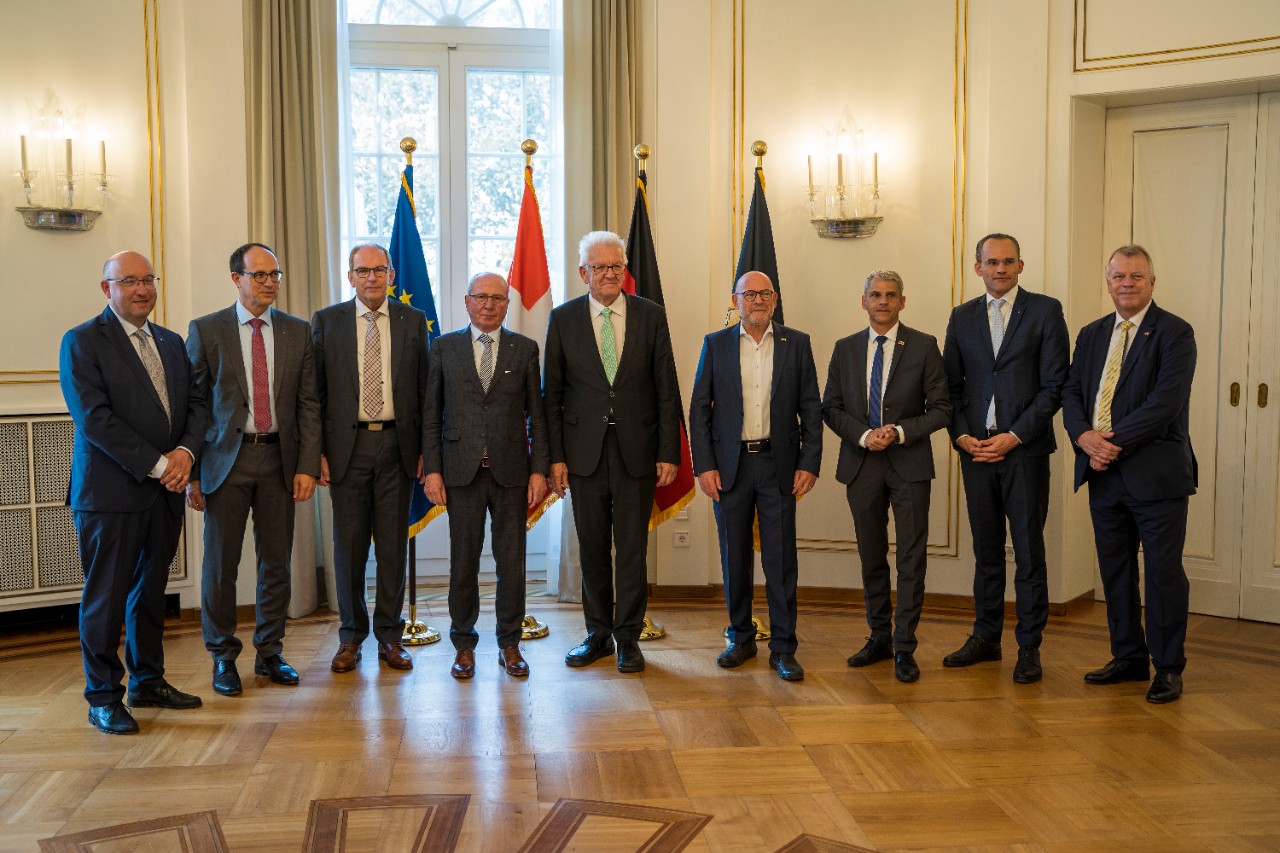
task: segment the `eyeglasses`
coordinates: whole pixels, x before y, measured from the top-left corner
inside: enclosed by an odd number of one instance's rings
[[[603,276],[607,274],[619,275],[627,268],[622,264],[609,264],[607,265],[584,265],[584,268],[594,275]]]
[[[758,301],[767,303],[772,301],[776,295],[776,291],[772,290],[745,290],[747,291],[736,292],[736,295],[743,297],[746,302],[751,302]]]
[[[282,270],[277,269],[272,271],[245,271],[238,273],[238,275],[251,277],[255,283],[260,285],[265,283],[269,279],[274,282],[278,283],[282,278],[284,274]]]
[[[351,270],[358,279],[363,280],[367,279],[372,275],[377,279],[385,278],[388,274],[389,270],[388,266],[383,265],[371,268],[365,267],[356,268]]]
[[[108,282],[116,283],[128,288],[132,288],[141,285],[148,288],[153,287],[158,283],[160,279],[153,275],[142,277],[131,276],[119,279],[107,279]]]
[[[466,298],[487,306],[495,306],[499,307],[508,302],[508,297],[504,295],[482,295],[466,294]]]

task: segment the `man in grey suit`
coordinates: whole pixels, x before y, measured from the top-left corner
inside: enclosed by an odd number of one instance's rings
[[[510,676],[523,677],[530,673],[519,647],[525,600],[526,519],[528,511],[546,495],[549,458],[540,384],[538,345],[533,340],[501,327],[508,307],[508,283],[497,273],[480,273],[472,278],[464,301],[471,324],[433,341],[427,385],[424,442],[425,493],[434,505],[448,507],[451,553],[449,605],[451,621],[450,636],[457,653],[450,673],[459,680],[474,676],[479,606],[478,577],[486,511],[492,518],[492,548],[497,571],[496,630],[501,665]]]
[[[1006,586],[1005,537],[1012,538],[1016,569],[1014,583],[1017,617],[1015,637],[1020,648],[1012,679],[1018,683],[1034,683],[1042,678],[1040,647],[1048,615],[1048,585],[1044,538],[1050,489],[1050,455],[1057,449],[1052,420],[1059,407],[1069,363],[1069,338],[1061,303],[1052,297],[1023,289],[1018,283],[1024,264],[1016,238],[995,232],[977,241],[974,270],[984,281],[985,293],[952,309],[943,353],[954,409],[949,431],[959,455],[973,541],[975,619],[972,634],[961,648],[943,658],[944,667],[961,667],[1000,659]]]
[[[897,680],[908,683],[918,680],[920,672],[913,655],[917,646],[915,631],[921,612],[925,583],[931,481],[935,474],[930,434],[947,426],[952,410],[946,376],[936,338],[899,323],[899,314],[905,306],[904,282],[896,272],[878,269],[867,277],[861,302],[870,320],[869,328],[837,341],[831,358],[823,402],[824,421],[842,439],[835,478],[845,485],[858,543],[869,635],[863,648],[848,659],[849,666],[862,667],[893,656]],[[895,621],[890,594],[888,512],[892,505],[897,541],[897,612]]]
[[[551,488],[562,497],[571,486],[573,511],[580,546],[586,639],[566,655],[567,666],[582,667],[613,653],[616,640],[619,672],[640,672],[646,667],[638,643],[646,607],[648,526],[655,489],[673,482],[679,462],[680,395],[665,310],[654,302],[622,292],[627,259],[623,239],[609,231],[595,231],[581,239],[579,274],[589,293],[566,302],[551,312],[546,345],[544,393],[551,462]]]
[[[241,550],[249,513],[253,513],[257,566],[255,672],[278,684],[297,685],[299,676],[282,655],[290,582],[295,503],[310,499],[320,470],[320,418],[308,322],[273,308],[283,273],[271,248],[252,242],[237,248],[230,256],[231,279],[239,293],[235,305],[191,321],[186,345],[196,386],[210,404],[212,423],[194,475],[187,488],[187,504],[205,515],[201,605],[204,641],[214,661],[213,688],[222,695],[238,695],[243,688],[235,663],[243,644],[236,636],[236,586]]]
[[[330,665],[333,672],[354,671],[361,657],[361,645],[370,633],[365,570],[372,537],[376,560],[376,591],[372,628],[378,647],[378,657],[394,670],[411,670],[413,661],[403,646],[408,522],[411,491],[422,470],[422,408],[427,377],[428,332],[424,313],[387,296],[396,276],[386,249],[378,244],[360,244],[349,252],[348,281],[355,291],[355,299],[319,310],[312,318],[312,332],[324,431],[320,486],[332,486],[336,591],[341,621],[339,645]]]

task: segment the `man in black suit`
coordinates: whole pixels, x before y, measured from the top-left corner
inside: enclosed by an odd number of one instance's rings
[[[795,657],[797,612],[796,500],[814,488],[820,469],[822,438],[821,402],[809,335],[772,321],[777,295],[767,274],[749,271],[737,280],[731,300],[740,313],[741,323],[705,336],[693,390],[688,428],[693,463],[702,491],[713,499],[732,642],[716,659],[720,667],[738,667],[757,654],[752,612],[754,562],[752,527],[758,514],[762,558],[771,629],[769,665],[785,681],[801,681],[805,673]]]
[[[917,646],[915,631],[921,614],[925,582],[931,481],[935,474],[930,435],[948,425],[952,409],[946,375],[936,338],[898,323],[905,301],[904,284],[896,271],[878,270],[867,277],[861,302],[870,319],[870,328],[839,340],[833,349],[823,401],[824,420],[841,439],[836,479],[845,485],[859,549],[867,620],[870,632],[864,647],[848,659],[849,666],[860,667],[893,657],[898,681],[915,682],[921,673],[913,655]],[[897,604],[896,629],[890,594],[888,512],[892,504],[897,540]]]
[[[1106,597],[1112,661],[1083,677],[1091,685],[1147,680],[1151,661],[1157,669],[1146,696],[1148,702],[1163,705],[1181,696],[1190,587],[1183,563],[1189,496],[1196,492],[1197,466],[1189,435],[1189,403],[1197,351],[1191,325],[1152,302],[1156,278],[1151,257],[1140,245],[1125,245],[1113,252],[1106,267],[1107,287],[1117,311],[1086,326],[1079,333],[1063,398],[1064,424],[1075,448],[1075,489],[1087,481],[1097,555]],[[1138,547],[1144,553],[1146,624],[1144,640]]]
[[[1048,616],[1048,589],[1044,539],[1050,489],[1050,456],[1057,448],[1051,420],[1059,405],[1069,361],[1069,337],[1059,300],[1022,289],[1017,282],[1024,267],[1017,240],[1007,234],[988,234],[977,243],[975,271],[985,283],[986,293],[955,308],[949,321],[943,354],[954,409],[949,432],[959,452],[975,555],[974,599],[976,616],[973,631],[962,648],[944,658],[944,666],[961,667],[1002,658],[1000,642],[1004,622],[1006,518],[1014,546],[1018,657],[1012,678],[1017,683],[1031,683],[1042,679],[1039,647]]]
[[[528,511],[544,498],[549,461],[541,391],[538,347],[535,341],[501,327],[508,307],[508,283],[497,273],[481,273],[472,278],[464,301],[471,324],[434,340],[427,389],[424,439],[426,496],[437,506],[447,506],[451,544],[449,605],[451,621],[450,636],[457,652],[450,673],[459,680],[474,676],[479,606],[478,577],[486,511],[492,518],[492,548],[497,572],[496,631],[501,665],[510,676],[524,677],[530,673],[519,647],[525,602],[525,560]]]
[[[333,672],[352,672],[361,658],[361,646],[370,633],[365,568],[372,539],[376,560],[376,590],[372,628],[378,647],[378,657],[395,670],[411,670],[413,663],[403,644],[410,492],[422,473],[422,409],[427,378],[428,334],[424,312],[387,298],[396,276],[386,249],[379,244],[359,244],[350,251],[347,277],[356,298],[317,311],[310,322],[324,432],[320,485],[332,487],[336,595],[340,613],[339,646],[330,664]]]
[[[581,239],[579,275],[590,292],[561,305],[551,312],[546,342],[544,393],[550,456],[551,487],[561,497],[571,487],[573,512],[580,547],[586,639],[566,655],[566,664],[580,668],[613,653],[616,640],[619,672],[641,672],[645,665],[638,643],[647,603],[647,535],[655,488],[673,482],[679,462],[680,393],[664,308],[648,300],[622,292],[626,258],[624,241],[613,232],[595,231]],[[616,547],[616,569],[611,552]]]
[[[136,734],[139,726],[122,702],[124,669],[118,654],[122,624],[127,626],[125,659],[129,672],[128,699],[132,707],[199,708],[199,697],[179,692],[164,680],[163,635],[165,589],[183,522],[182,494],[195,459],[203,447],[208,408],[195,383],[180,336],[147,320],[157,301],[157,280],[148,259],[137,252],[121,252],[105,261],[100,286],[109,303],[100,315],[66,332],[60,346],[60,385],[75,428],[68,503],[72,507],[84,577],[79,625],[90,723],[108,734]]]
[[[213,688],[222,695],[238,695],[243,688],[235,663],[243,644],[236,634],[236,582],[248,515],[253,511],[257,572],[254,672],[282,685],[297,685],[298,675],[282,656],[290,583],[295,504],[311,498],[319,472],[320,418],[308,322],[273,308],[283,274],[274,253],[265,245],[248,242],[230,255],[230,276],[239,297],[232,306],[191,321],[187,343],[197,387],[210,402],[212,424],[195,473],[187,487],[187,505],[205,514],[201,604],[204,641],[213,659]]]

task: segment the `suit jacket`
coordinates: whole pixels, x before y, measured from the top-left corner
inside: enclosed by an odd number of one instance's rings
[[[447,486],[463,486],[474,480],[487,445],[491,473],[497,483],[507,487],[526,486],[531,470],[546,475],[549,469],[549,456],[540,380],[538,345],[531,338],[501,329],[491,384],[485,393],[475,363],[471,331],[470,326],[437,338],[432,345],[426,397],[424,440],[424,472],[442,474]]]
[[[1020,288],[998,354],[993,355],[985,294],[954,308],[946,332],[943,358],[949,382],[953,410],[950,432],[952,441],[963,435],[985,438],[987,413],[994,393],[996,401],[996,422],[1001,431],[1011,431],[1022,441],[1008,455],[1046,456],[1057,449],[1051,418],[1058,409],[1069,363],[1069,335],[1059,300]]]
[[[773,365],[769,415],[771,450],[779,486],[789,493],[797,468],[816,475],[820,472],[822,440],[822,414],[815,367],[809,335],[792,328],[773,322]],[[724,491],[733,488],[739,461],[744,408],[739,344],[740,324],[705,335],[692,395],[689,422],[689,436],[694,474],[718,469]]]
[[[654,475],[656,461],[679,465],[680,392],[665,312],[658,304],[634,295],[621,294],[626,301],[626,323],[623,350],[612,387],[607,380],[594,333],[587,295],[570,300],[551,311],[546,342],[544,396],[551,463],[565,463],[574,475],[591,475],[599,463],[608,422],[612,416],[625,466],[632,477]]]
[[[317,311],[310,322],[323,424],[323,448],[332,481],[340,481],[345,474],[354,446],[360,411],[360,355],[354,299]],[[424,312],[389,298],[384,304],[389,319],[391,385],[401,463],[407,476],[416,477],[418,460],[423,448],[422,418],[428,371],[428,332]]]
[[[68,331],[61,341],[59,374],[62,391],[75,428],[67,503],[76,511],[136,512],[149,509],[162,495],[169,510],[179,517],[183,511],[183,494],[170,492],[148,475],[161,456],[181,445],[200,458],[208,412],[204,398],[193,380],[192,369],[179,334],[150,323],[150,328],[163,367],[173,423],[167,423],[163,405],[133,344],[109,305],[102,314]]]
[[[205,494],[214,492],[225,480],[239,454],[253,390],[245,370],[235,305],[191,321],[186,348],[193,365],[196,385],[209,401],[211,422],[206,435],[205,449],[192,476]],[[273,389],[285,485],[291,492],[293,476],[298,473],[319,476],[320,418],[308,322],[271,307],[274,371]]]
[[[1197,354],[1193,330],[1186,321],[1152,303],[1141,326],[1135,332],[1122,366],[1112,404],[1112,442],[1123,449],[1109,467],[1119,471],[1129,492],[1140,501],[1189,496],[1196,491],[1198,470],[1189,435],[1189,401]],[[1095,402],[1105,365],[1116,316],[1113,312],[1084,327],[1078,336],[1063,399],[1063,422],[1073,443],[1085,432],[1093,428]],[[1076,490],[1093,475],[1088,455],[1076,445],[1075,486]]]
[[[935,474],[933,456],[929,435],[949,425],[952,413],[947,377],[935,337],[900,324],[887,379],[882,390],[883,423],[895,423],[902,428],[903,440],[882,451],[901,479],[911,482],[931,480]],[[867,356],[869,329],[838,340],[831,356],[822,406],[825,423],[842,439],[835,478],[846,485],[854,481],[869,451],[858,444],[862,435],[871,428],[868,419]]]

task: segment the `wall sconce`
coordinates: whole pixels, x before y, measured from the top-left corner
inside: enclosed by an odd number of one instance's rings
[[[49,95],[44,106],[37,113],[37,131],[31,135],[24,129],[20,136],[20,169],[14,173],[26,203],[17,207],[27,227],[40,230],[75,231],[90,231],[110,198],[109,185],[114,176],[107,173],[105,139],[98,133],[98,172],[85,170],[86,151],[80,117],[66,118],[54,98]],[[89,193],[97,193],[97,205],[92,207],[84,204]],[[92,188],[86,190],[86,179]]]
[[[826,135],[825,155],[819,165],[826,170],[827,185],[814,184],[814,154],[808,154],[808,201],[810,220],[821,238],[859,238],[873,235],[884,218],[879,213],[881,189],[878,173],[878,152],[869,148],[860,129],[851,141],[848,133],[842,129],[834,135],[829,131]]]

